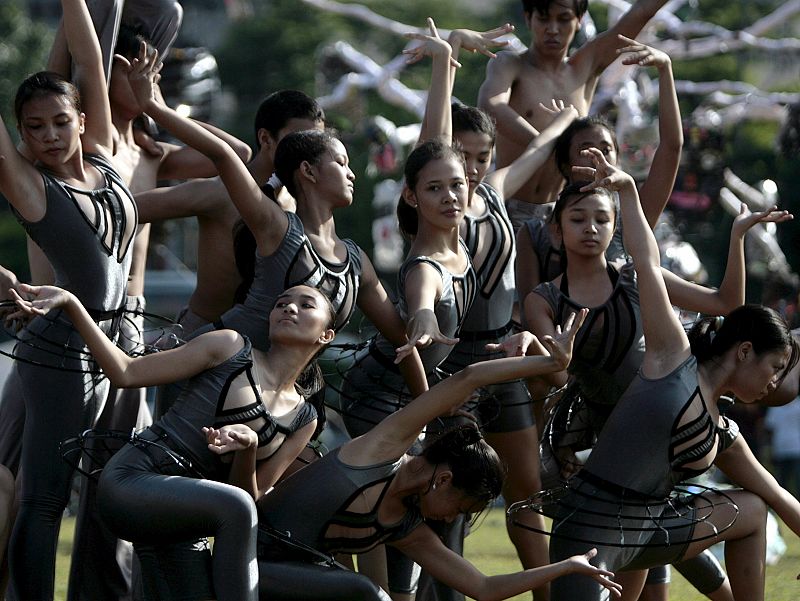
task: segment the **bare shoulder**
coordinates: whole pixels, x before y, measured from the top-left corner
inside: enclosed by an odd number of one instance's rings
[[[523,64],[521,53],[510,51],[501,51],[496,54],[496,57],[490,60],[487,65],[487,74],[497,73],[498,74],[516,76],[519,72]]]

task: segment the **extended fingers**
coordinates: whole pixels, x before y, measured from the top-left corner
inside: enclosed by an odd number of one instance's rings
[[[431,342],[446,344],[451,346],[456,344],[460,340],[457,338],[453,338],[443,335],[445,334],[438,333],[431,337]]]
[[[438,30],[432,17],[428,17],[427,22],[431,36],[438,38],[440,38]]]

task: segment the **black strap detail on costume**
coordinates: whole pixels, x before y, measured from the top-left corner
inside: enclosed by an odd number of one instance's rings
[[[617,270],[608,262],[606,266],[606,271],[609,277],[612,287],[616,287],[619,278],[619,274]],[[566,270],[562,273],[562,277],[559,289],[566,297],[569,297],[569,290],[567,272]]]
[[[595,365],[610,373],[614,373],[624,360],[635,339],[636,333],[634,308],[622,285],[618,285],[620,275],[612,265],[608,264],[606,269],[613,287],[612,293],[602,305],[588,309],[589,313],[576,338],[573,351],[573,357]],[[556,315],[563,321],[567,315],[567,310],[576,312],[584,307],[572,301],[569,297],[567,275],[564,271],[560,286],[561,296],[559,297]],[[601,318],[603,319],[601,335],[602,344],[597,344],[596,354],[592,357],[584,355],[586,344],[597,323]],[[613,347],[607,350],[606,345],[610,338]],[[626,334],[623,339],[623,329]],[[609,331],[613,326],[613,332]],[[627,324],[624,328],[623,323]]]
[[[407,528],[408,512],[400,522],[390,526],[386,526],[380,523],[377,516],[380,505],[387,492],[394,475],[392,474],[370,484],[369,489],[383,483],[383,487],[375,504],[367,513],[356,513],[345,509],[337,512],[328,522],[327,526],[338,525],[351,528],[375,530],[370,534],[360,538],[344,537],[324,537],[325,543],[332,548],[356,548],[370,549],[389,539],[397,533]],[[358,497],[362,495],[366,489],[360,488],[342,505],[347,508]]]
[[[141,449],[146,449],[148,444],[159,447],[163,450],[167,449],[167,453],[177,464],[186,469],[189,474],[194,477],[205,479],[206,477],[196,466],[196,462],[192,462],[191,455],[187,449],[177,441],[173,439],[167,431],[157,423],[147,427],[149,428],[140,434],[132,434],[131,443]],[[147,434],[148,430],[152,433],[156,435],[157,439],[153,441],[148,440]]]
[[[585,469],[582,469],[575,477],[580,479],[596,487],[620,497],[645,501],[661,500],[661,497],[654,497],[610,482],[593,474]]]
[[[136,231],[136,227],[126,240],[124,236],[128,223],[128,215],[125,210],[123,198],[117,196],[117,189],[130,200],[133,213],[133,219],[138,220],[137,206],[124,181],[105,158],[100,155],[85,153],[84,158],[102,174],[104,182],[103,188],[87,190],[72,186],[53,176],[56,181],[67,191],[78,211],[91,229],[97,233],[99,241],[109,256],[116,254],[116,259],[118,263],[122,262],[133,242]],[[89,199],[94,210],[94,216],[87,215],[78,204],[75,194],[79,194]],[[111,233],[112,245],[105,242],[109,231]],[[104,212],[101,207],[106,208],[109,213]],[[110,214],[113,219],[108,220]],[[119,219],[119,227],[116,226]]]
[[[369,354],[384,368],[395,373],[400,373],[398,365],[394,363],[392,359],[383,354],[378,348],[373,338],[369,345]]]
[[[515,324],[513,320],[511,320],[505,325],[499,328],[493,330],[475,331],[466,332],[464,331],[459,332],[458,336],[461,341],[468,341],[472,342],[476,341],[487,340],[495,341],[510,332],[514,328]]]
[[[677,415],[669,445],[668,452],[670,464],[674,470],[686,473],[689,477],[703,473],[706,469],[695,469],[686,467],[686,465],[698,461],[707,456],[714,446],[717,438],[717,429],[708,411],[702,411],[698,417],[682,425],[680,423],[683,416],[698,400],[705,406],[705,400],[698,385],[688,401]],[[677,448],[688,444],[685,448],[678,452]]]
[[[333,556],[324,553],[292,537],[291,531],[280,531],[267,525],[259,524],[259,534],[276,540],[283,545],[294,551],[306,556],[314,563],[345,570],[349,570],[345,566],[335,560]],[[258,547],[258,557],[269,557],[275,554],[273,549],[265,549],[266,544],[261,539],[259,535]]]

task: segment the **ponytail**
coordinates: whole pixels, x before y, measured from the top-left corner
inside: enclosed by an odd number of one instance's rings
[[[420,454],[432,465],[447,464],[453,475],[453,486],[462,491],[469,497],[488,504],[500,495],[506,473],[505,467],[494,450],[483,438],[476,424],[470,422],[447,429],[439,433],[427,434]]]

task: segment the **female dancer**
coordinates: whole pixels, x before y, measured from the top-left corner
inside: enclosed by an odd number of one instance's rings
[[[603,189],[586,194],[580,191],[580,183],[567,186],[559,197],[552,216],[563,242],[563,255],[567,260],[567,270],[554,281],[541,284],[525,299],[525,315],[535,334],[540,336],[551,332],[559,316],[580,307],[591,307],[587,325],[581,333],[570,370],[572,378],[547,427],[543,439],[544,459],[552,478],[568,478],[581,468],[574,453],[590,448],[620,396],[634,378],[644,355],[639,295],[633,265],[629,263],[618,269],[605,259],[615,230],[616,206],[614,199]],[[690,310],[713,314],[725,314],[744,300],[744,237],[748,229],[759,222],[780,219],[782,215],[769,212],[738,216],[733,225],[727,270],[718,292],[689,283],[666,271],[664,275],[668,292],[674,303]],[[703,593],[711,593],[725,584],[724,573],[717,569],[711,571],[699,569],[690,579]],[[668,583],[668,572],[653,572],[647,581],[651,584]],[[566,382],[566,374],[558,375],[560,385]],[[572,416],[568,424],[562,424],[568,414]]]
[[[437,380],[436,368],[448,355],[475,295],[475,276],[467,250],[459,239],[459,227],[463,219],[468,188],[462,155],[450,147],[449,141],[430,139],[417,146],[407,159],[404,172],[405,182],[397,208],[399,227],[411,244],[407,257],[398,273],[398,307],[407,324],[408,344],[398,348],[380,335],[355,357],[355,364],[345,375],[341,402],[348,431],[353,436],[360,435],[411,399],[393,364],[416,346],[421,348],[420,354],[429,384]],[[445,92],[452,59],[449,45],[443,42],[437,46],[429,45],[428,52],[434,60],[424,122],[442,120],[441,97]],[[418,56],[413,56],[408,62],[416,62]]]
[[[351,241],[339,239],[335,232],[334,210],[348,206],[352,202],[354,175],[349,166],[347,152],[341,142],[327,132],[313,131],[295,132],[284,137],[279,144],[275,158],[276,175],[297,202],[296,214],[285,211],[261,190],[241,160],[226,144],[160,102],[153,92],[153,82],[157,81],[160,68],[157,55],[147,55],[144,48],[129,70],[129,80],[140,104],[151,117],[179,139],[206,155],[214,162],[230,196],[257,242],[255,277],[244,302],[228,311],[214,325],[196,330],[196,334],[224,327],[248,336],[256,349],[265,350],[269,347],[267,313],[277,295],[286,288],[299,284],[308,284],[320,289],[330,298],[337,313],[334,330],[338,330],[346,324],[357,304],[369,319],[374,322],[397,347],[406,343],[405,327],[391,302],[366,254]],[[415,395],[426,388],[417,353],[411,353],[399,366]]]
[[[659,79],[659,143],[646,179],[641,188],[641,195],[644,201],[643,208],[649,223],[654,227],[670,196],[679,166],[683,141],[681,116],[672,73],[671,60],[667,54],[620,35],[619,39],[628,44],[617,51],[621,56],[623,64],[657,67]],[[563,272],[560,240],[552,224],[538,219],[532,219],[517,234],[516,282],[521,300],[540,283],[552,280]],[[555,161],[567,182],[573,179],[571,168],[575,165],[590,165],[581,154],[582,149],[592,147],[600,149],[611,164],[617,165],[619,148],[614,132],[604,119],[596,117],[584,117],[573,122],[559,138],[555,146]],[[625,256],[620,231],[607,251],[607,259],[614,261]]]
[[[566,572],[586,573],[617,594],[620,588],[609,579],[613,576],[587,564],[594,552],[572,557],[563,563],[501,576],[485,577],[462,557],[445,548],[423,519],[451,521],[460,513],[480,511],[501,490],[502,468],[497,456],[472,427],[444,435],[416,456],[407,454],[424,427],[434,418],[459,406],[474,389],[487,383],[550,371],[568,363],[572,339],[583,318],[583,313],[574,321],[570,318],[563,333],[545,340],[550,356],[503,359],[473,365],[428,391],[375,426],[369,432],[349,442],[284,481],[258,503],[260,520],[259,549],[260,594],[262,599],[379,599],[382,594],[363,576],[320,562],[331,551],[362,552],[383,541],[402,550],[443,582],[477,599],[501,599],[526,591]],[[298,515],[299,505],[306,509]]]
[[[27,233],[44,252],[55,271],[56,280],[81,299],[106,335],[113,339],[119,324],[131,257],[130,252],[137,224],[135,204],[111,164],[112,126],[100,50],[83,0],[63,0],[64,28],[69,48],[78,69],[82,98],[70,83],[48,72],[34,74],[20,86],[14,103],[21,137],[34,161],[30,162],[16,150],[5,127],[0,126],[0,191],[8,200]],[[3,408],[22,400],[26,416],[21,457],[22,474],[18,514],[9,543],[10,583],[16,597],[27,599],[49,599],[53,594],[56,544],[61,516],[69,496],[72,469],[60,460],[59,442],[86,429],[99,413],[107,396],[107,383],[83,349],[83,342],[66,316],[59,311],[35,319],[19,334],[13,371],[4,391]]]
[[[775,390],[770,392],[762,401],[766,406],[777,406],[784,405],[792,401],[800,395],[800,362],[792,370],[787,373]],[[800,345],[800,329],[796,329],[791,332],[794,338]]]
[[[754,403],[776,387],[783,375],[797,360],[798,348],[783,320],[774,312],[759,306],[741,306],[723,319],[703,319],[687,337],[674,312],[653,235],[639,203],[633,178],[609,164],[599,149],[584,150],[596,168],[578,168],[578,174],[592,181],[581,190],[592,195],[600,186],[618,192],[625,226],[625,246],[632,255],[638,279],[642,327],[647,342],[640,370],[608,419],[584,468],[566,485],[563,498],[555,502],[551,558],[567,556],[578,540],[598,542],[601,565],[615,569],[636,570],[693,556],[714,543],[725,539],[727,565],[735,599],[763,600],[766,505],[770,505],[793,531],[800,534],[800,505],[755,459],[732,422],[720,416],[717,402],[722,394],[732,393],[743,402]],[[704,492],[685,499],[673,497],[663,502],[676,483],[708,469],[713,463],[743,489],[726,493]],[[579,578],[567,578],[553,584],[553,599],[600,599],[601,590]],[[768,220],[781,221],[792,217],[785,212],[773,212]],[[638,586],[625,592],[635,598]]]
[[[505,203],[548,158],[558,137],[578,115],[574,107],[554,104],[554,120],[514,162],[489,174],[496,131],[491,118],[479,109],[458,104],[450,105],[456,69],[451,66],[449,85],[442,87],[438,97],[432,101],[435,90],[431,90],[428,104],[439,104],[426,121],[421,138],[439,137],[454,142],[463,150],[469,184],[469,193],[460,233],[468,249],[476,271],[478,288],[475,300],[465,318],[458,342],[441,367],[445,372],[454,373],[473,363],[499,356],[499,351],[487,351],[487,345],[501,344],[511,336],[512,316],[517,294],[514,281],[515,239]],[[540,489],[537,433],[528,393],[522,381],[500,383],[483,388],[478,392],[478,413],[487,442],[496,450],[509,469],[502,496],[508,504],[527,498]],[[440,38],[433,22],[429,21],[429,35],[416,34],[411,36],[424,42],[413,51],[415,59],[436,54],[450,44],[455,59],[462,48],[494,56],[488,50],[488,45],[500,45],[493,37],[513,29],[508,25],[483,33],[454,29],[446,43]],[[525,568],[545,565],[548,556],[546,539],[509,523],[509,535]],[[541,599],[544,591],[534,591]]]
[[[108,341],[75,296],[59,288],[20,286],[34,300],[26,301],[17,295],[17,303],[28,313],[42,315],[59,308],[66,313],[113,384],[122,387],[150,386],[192,377],[173,408],[145,432],[134,437],[104,468],[98,487],[98,508],[106,524],[120,537],[147,548],[201,536],[215,536],[212,597],[219,599],[255,599],[255,520],[253,501],[266,493],[305,446],[316,427],[317,410],[303,398],[319,388],[319,380],[307,364],[333,339],[332,325],[336,315],[329,300],[319,290],[306,286],[293,287],[280,295],[270,315],[271,348],[266,354],[252,348],[248,340],[230,330],[213,331],[173,350],[132,358]],[[233,442],[238,449],[231,462],[219,458]],[[222,482],[230,479],[242,484],[244,492]],[[205,584],[204,573],[195,575]],[[241,474],[249,474],[245,483]],[[208,446],[207,437],[215,442]]]

